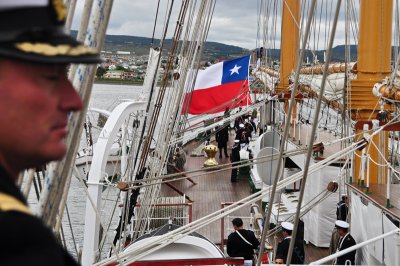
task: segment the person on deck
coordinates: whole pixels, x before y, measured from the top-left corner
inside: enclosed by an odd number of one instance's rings
[[[241,218],[235,218],[232,220],[232,224],[235,231],[228,236],[227,245],[227,254],[231,257],[243,257],[245,261],[244,266],[252,266],[252,261],[254,254],[254,249],[257,249],[260,244],[258,240],[255,236],[253,231],[249,230],[243,229],[243,222]]]
[[[290,244],[293,227],[293,224],[289,222],[282,222],[281,227],[282,225],[282,233],[284,238],[282,242],[279,243],[277,248],[276,255],[278,257],[284,258],[283,259],[285,264],[286,262],[287,264],[287,260]],[[291,260],[291,264],[304,264],[304,261],[305,255],[303,243],[299,240],[295,240],[295,242],[292,254]]]
[[[175,162],[176,170],[179,172],[183,172],[185,171],[186,155],[186,154],[183,148],[181,147],[177,147],[175,150]]]
[[[224,118],[229,118],[230,116],[230,111],[229,107],[226,107],[225,111],[224,112],[223,118],[226,119]],[[224,126],[225,128],[226,126],[229,133],[230,126],[230,122],[228,121],[226,121],[223,126]]]
[[[337,204],[336,208],[337,206],[336,212],[337,220],[345,221],[347,220],[348,210],[348,198],[346,194],[341,195],[341,199]],[[329,253],[333,255],[336,251],[338,246],[339,240],[340,237],[336,228],[336,226],[332,231],[330,244],[329,249]]]
[[[337,204],[337,209],[336,213],[337,217],[337,220],[345,221],[347,220],[348,210],[348,199],[346,194],[343,194],[341,197],[341,202],[340,200]]]
[[[219,158],[222,159],[222,150],[224,150],[225,158],[228,158],[227,145],[227,144],[229,140],[229,135],[228,128],[229,127],[225,126],[223,128],[219,130],[218,128],[216,131],[216,139],[218,146],[219,152],[220,150]]]
[[[240,124],[239,127],[239,129],[237,130],[235,139],[239,140],[240,144],[248,144],[249,142],[249,137],[244,125],[245,124]]]
[[[235,142],[232,148],[232,150],[230,158],[231,164],[232,162],[232,167],[234,167],[238,165],[240,160],[240,145],[239,140],[235,140],[234,142]],[[237,178],[238,168],[232,168],[231,173],[231,181],[232,183],[237,182]]]
[[[245,121],[244,127],[245,125],[245,133],[247,138],[250,139],[252,136],[253,130],[254,132],[255,127],[253,127],[253,125],[247,118]]]
[[[277,254],[275,258],[275,264],[284,264],[284,259],[282,255],[278,254]]]
[[[234,124],[234,128],[236,133],[237,133],[239,129],[239,125],[244,123],[244,120],[242,116],[240,116],[236,118]],[[241,112],[242,110],[242,109],[240,106],[239,109],[237,113]]]
[[[348,231],[349,229],[349,224],[344,221],[338,220],[335,222],[335,226],[340,237],[337,249],[337,253],[352,246],[356,245],[356,243],[354,239],[350,234]],[[355,250],[336,258],[335,266],[336,265],[345,265],[349,265],[348,262],[351,265],[355,265],[355,258],[356,250]]]
[[[226,107],[225,111],[224,112],[224,118],[228,118],[230,116],[230,112],[229,107]]]
[[[62,159],[68,150],[64,140],[68,132],[68,118],[72,112],[82,110],[83,102],[66,76],[68,63],[101,63],[100,55],[93,49],[85,46],[63,32],[67,12],[62,1],[48,0],[20,0],[18,1],[0,1],[0,159],[0,265],[39,265],[78,265],[71,255],[60,245],[49,228],[29,209],[27,201],[16,184],[25,169],[42,167],[48,162]]]

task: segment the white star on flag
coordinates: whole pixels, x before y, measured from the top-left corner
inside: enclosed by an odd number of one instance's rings
[[[231,73],[229,74],[231,75],[235,74],[233,73],[239,74],[239,69],[243,66],[237,66],[235,63],[235,66],[231,69],[230,70]]]

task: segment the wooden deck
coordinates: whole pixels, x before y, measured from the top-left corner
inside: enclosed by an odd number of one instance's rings
[[[197,184],[195,185],[186,180],[178,181],[171,183],[177,188],[188,196],[193,200],[193,221],[220,209],[223,202],[233,202],[241,199],[251,194],[249,183],[247,178],[242,178],[236,183],[231,183],[230,178],[231,170],[227,169],[216,173],[209,173],[203,176],[196,177],[197,173],[189,175]],[[400,185],[392,185],[391,197],[398,200],[391,200],[392,208],[386,208],[386,185],[378,185],[374,184],[370,186],[371,194],[366,194],[365,188],[349,185],[355,190],[369,200],[379,206],[387,213],[395,218],[400,221]],[[217,244],[221,243],[221,223],[218,221],[204,227],[198,232]],[[305,249],[306,256],[305,263],[307,264],[329,255],[329,248],[318,248],[311,244],[306,244]],[[311,130],[309,126],[301,125],[293,135],[293,127],[290,136],[292,142],[303,148],[305,147]],[[225,239],[232,230],[230,222],[234,217],[250,217],[250,209],[242,209],[241,211],[225,219],[225,231],[224,233]],[[313,143],[324,142],[330,142],[339,138],[327,130],[321,129],[317,129],[317,137]],[[186,170],[201,169],[206,157],[191,157],[187,155]],[[335,153],[341,149],[339,142],[334,144],[325,146],[324,152],[318,156],[321,159]],[[163,196],[177,196],[176,192],[165,186],[162,189]],[[186,153],[191,155],[191,151],[200,144],[193,142],[185,147]],[[222,164],[229,163],[229,158],[225,158],[219,159],[219,152],[216,157],[217,161]],[[230,136],[232,142],[234,136]],[[200,172],[206,173],[204,169]],[[228,146],[232,146],[231,142]]]
[[[333,142],[341,138],[337,134],[336,136],[328,130],[323,129],[319,127],[316,131],[316,137],[314,140],[313,144],[321,143],[325,143],[323,153],[319,154],[320,159],[325,158],[341,150],[342,148],[340,142]],[[294,143],[300,147],[305,148],[308,146],[309,136],[311,133],[312,128],[311,125],[300,124],[295,126],[295,131],[293,125],[290,129],[289,139]]]
[[[306,244],[308,245],[304,245],[305,251],[305,264],[308,264],[312,262],[316,261],[329,255],[329,248],[320,248],[315,246],[311,244]]]
[[[220,209],[222,203],[235,202],[251,194],[251,191],[248,179],[240,176],[237,183],[230,183],[231,170],[227,169],[216,173],[210,173],[206,175],[195,177],[199,173],[187,175],[198,184],[195,185],[186,180],[171,182],[171,184],[184,193],[193,201],[193,221]],[[221,241],[221,221],[217,221],[204,227],[197,232],[219,245]],[[185,146],[187,157],[185,168],[189,170],[201,169],[206,157],[190,157],[191,151],[200,144],[193,142]],[[328,248],[319,248],[310,244],[305,246],[306,263],[312,262],[328,255]],[[224,223],[225,227],[224,238],[226,239],[229,234],[233,231],[230,221],[235,217],[250,217],[250,209],[244,208],[238,212],[231,215],[225,219]],[[177,192],[163,185],[162,192],[162,196],[177,196]],[[230,162],[228,158],[223,157],[219,160],[219,152],[216,156],[216,160],[222,164]],[[233,135],[230,136],[231,141],[228,145],[228,153],[230,154],[230,147],[233,141]],[[206,173],[205,168],[200,173]],[[248,223],[244,226],[248,228]],[[243,219],[245,223],[248,221]]]
[[[237,183],[230,183],[231,170],[230,169],[195,177],[200,173],[204,173],[208,170],[204,169],[197,173],[187,175],[197,183],[196,186],[187,180],[175,181],[170,183],[184,193],[193,201],[193,221],[221,209],[221,203],[233,202],[237,201],[247,196],[251,193],[247,178],[239,178]],[[197,231],[215,243],[220,243],[221,239],[221,226],[220,221],[211,224]],[[188,155],[185,167],[188,170],[202,169],[203,164],[206,159],[205,157],[192,157]],[[162,192],[162,196],[177,196],[176,192],[164,186]],[[250,209],[242,209],[233,216],[244,217],[250,217]],[[193,142],[185,147],[187,154],[191,154],[189,153],[200,144]],[[229,159],[224,156],[220,160],[217,153],[216,159],[220,164],[230,163]],[[230,222],[226,221],[224,225],[228,226]],[[230,153],[229,147],[227,152]],[[233,219],[231,215],[230,220]]]

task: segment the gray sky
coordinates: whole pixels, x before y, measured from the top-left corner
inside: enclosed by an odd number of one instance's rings
[[[261,0],[217,0],[213,18],[207,41],[214,41],[226,44],[239,46],[244,48],[251,49],[256,48],[257,32],[257,6]],[[158,0],[115,0],[107,33],[117,35],[127,35],[145,37],[152,37],[154,22]],[[159,17],[155,37],[160,38],[166,10],[166,5],[169,1],[165,0],[161,0]],[[180,0],[175,0],[173,16],[171,20],[173,24],[171,24],[167,38],[170,38],[173,32],[178,11],[182,1]],[[276,16],[271,14],[268,18],[277,17],[276,28],[276,33],[274,42],[275,48],[279,48],[280,44],[280,10]],[[339,23],[337,29],[336,40],[333,46],[344,43],[344,21]],[[327,36],[323,31],[330,31],[329,23],[316,21],[315,27],[321,36]],[[324,12],[322,16],[315,16],[319,19],[326,17],[332,18],[336,1],[330,1],[329,13]],[[84,0],[78,0],[75,18],[80,17]],[[327,43],[327,39],[319,36],[318,40],[321,44],[316,45],[319,51]],[[78,21],[75,19],[72,28],[77,29]],[[274,3],[274,1],[263,1],[269,4]],[[343,10],[341,16],[342,21],[344,16]],[[270,21],[267,25],[274,25]],[[315,42],[309,42],[315,46]],[[271,45],[265,45],[268,47],[274,47]],[[329,25],[325,28],[324,29],[324,25]],[[273,42],[269,39],[269,43]]]
[[[256,10],[257,0],[248,0],[244,1],[236,0],[217,0],[212,23],[207,40],[238,46],[250,49],[255,47],[255,41],[257,28],[256,21]],[[151,37],[153,32],[154,22],[158,0],[114,0],[113,8],[107,33],[109,34],[138,36],[143,37]],[[159,17],[155,37],[160,38],[165,14],[167,0],[161,0]],[[84,1],[78,0],[75,17],[72,28],[77,30],[78,26],[78,22],[76,18],[80,17]],[[177,11],[181,4],[181,0],[175,0],[174,9],[174,18],[176,18]],[[172,25],[169,30],[170,36],[173,32]]]

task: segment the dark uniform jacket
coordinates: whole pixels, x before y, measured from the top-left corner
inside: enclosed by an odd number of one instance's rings
[[[240,145],[235,143],[232,148],[232,152],[230,158],[231,162],[239,162],[240,160]]]
[[[259,242],[255,236],[253,231],[244,229],[240,229],[239,232],[251,245],[247,243],[239,236],[237,232],[235,232],[231,233],[228,237],[227,246],[227,252],[230,257],[244,257],[245,260],[249,260],[253,258],[254,250],[258,247],[260,243]]]
[[[30,214],[26,204],[26,200],[16,186],[13,179],[8,175],[2,167],[0,167],[0,261],[0,265],[4,266],[8,265],[19,266],[40,266],[55,265],[59,266],[68,265],[74,266],[78,265],[72,257],[57,242],[50,229],[45,226],[40,219]]]
[[[340,251],[348,248],[355,245],[356,243],[353,237],[349,234],[348,234],[339,240],[338,251]],[[351,265],[355,265],[355,258],[356,250],[352,251],[339,257],[337,259],[336,265],[345,265],[345,264],[348,259],[351,263]]]
[[[304,251],[304,247],[301,241],[300,240],[296,240],[293,251],[291,260],[291,264],[304,264],[304,259],[305,255]],[[286,263],[288,255],[290,245],[291,237],[287,237],[281,242],[278,245],[276,254],[280,256],[284,259],[285,264]]]
[[[248,145],[249,141],[249,136],[247,132],[244,128],[240,128],[236,133],[235,139],[239,140],[239,141],[240,144],[247,143]]]
[[[337,205],[337,212],[336,210],[337,220],[347,221],[346,220],[348,212],[348,208],[347,204],[343,201],[340,201]]]
[[[218,131],[217,130],[216,136],[216,140],[218,144],[218,148],[221,148],[227,146],[227,143],[229,139],[229,132],[227,127],[225,127]]]

